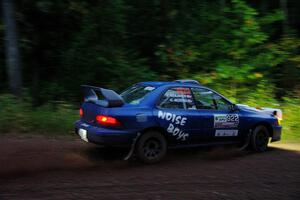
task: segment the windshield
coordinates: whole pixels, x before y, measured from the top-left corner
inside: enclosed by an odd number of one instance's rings
[[[127,103],[135,105],[140,103],[141,100],[149,93],[155,89],[155,87],[151,86],[134,85],[126,90],[120,94],[121,96],[124,100]]]

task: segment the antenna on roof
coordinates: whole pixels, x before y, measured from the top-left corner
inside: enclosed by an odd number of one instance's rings
[[[176,80],[173,82],[182,83],[191,84],[195,84],[200,85],[200,83],[196,80],[192,80],[186,79],[188,80]]]

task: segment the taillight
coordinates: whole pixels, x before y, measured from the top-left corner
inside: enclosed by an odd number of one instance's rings
[[[84,117],[83,116],[84,113],[82,108],[81,107],[79,111],[80,117]]]
[[[116,118],[108,116],[101,115],[97,115],[96,117],[96,121],[102,125],[105,126],[119,126],[121,125],[119,121]]]

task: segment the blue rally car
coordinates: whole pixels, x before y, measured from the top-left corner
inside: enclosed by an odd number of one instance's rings
[[[281,128],[280,122],[282,118],[282,113],[280,109],[262,108],[260,109],[252,108],[246,105],[236,104],[233,103],[220,94],[208,88],[201,85],[196,81],[192,80],[177,80],[172,82],[144,82],[138,83],[129,88],[119,95],[112,90],[96,87],[84,85],[82,87],[84,94],[84,101],[80,110],[80,120],[76,121],[75,126],[75,131],[84,141],[98,144],[109,147],[131,147],[131,151],[136,153],[139,159],[147,163],[152,163],[160,161],[166,154],[168,148],[200,146],[203,145],[212,145],[237,144],[245,147],[248,146],[258,152],[262,152],[266,150],[271,137],[271,142],[280,140],[281,136]]]

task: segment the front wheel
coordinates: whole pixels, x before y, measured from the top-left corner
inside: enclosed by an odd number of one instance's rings
[[[251,140],[252,149],[257,152],[263,152],[267,150],[269,141],[269,133],[268,129],[264,126],[257,126],[254,130],[252,135]]]
[[[138,158],[143,162],[146,163],[154,163],[158,162],[163,159],[166,154],[167,150],[167,145],[165,137],[160,133],[156,131],[149,131],[144,134],[140,138],[137,143],[136,149]]]

